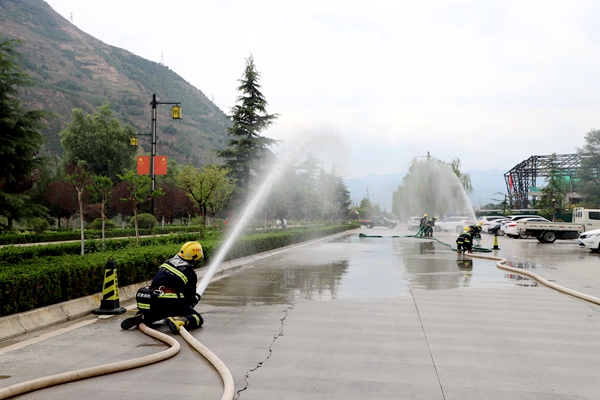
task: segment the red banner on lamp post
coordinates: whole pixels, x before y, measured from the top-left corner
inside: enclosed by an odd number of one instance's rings
[[[150,156],[138,156],[137,159],[137,174],[141,174],[146,175],[150,174]]]
[[[167,156],[154,156],[154,175],[167,175],[168,158]],[[150,156],[137,156],[137,174],[147,175],[151,174],[150,167]]]
[[[166,156],[155,156],[154,159],[154,171],[155,175],[167,175],[168,157]]]

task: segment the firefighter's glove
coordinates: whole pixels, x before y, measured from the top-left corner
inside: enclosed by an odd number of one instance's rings
[[[201,295],[197,293],[195,295],[195,299],[193,303],[193,307],[195,307],[200,300],[201,299]]]

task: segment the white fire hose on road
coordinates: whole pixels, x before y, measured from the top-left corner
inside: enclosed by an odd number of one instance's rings
[[[588,295],[559,285],[555,283],[551,282],[536,274],[527,270],[507,266],[505,258],[494,256],[482,255],[469,253],[465,253],[467,257],[486,259],[496,261],[497,268],[509,271],[516,274],[530,278],[548,287],[558,291],[572,296],[595,304],[600,305],[600,298]]]
[[[0,399],[5,399],[33,391],[61,384],[131,369],[151,364],[165,360],[177,354],[180,349],[180,344],[175,338],[152,329],[141,323],[138,327],[145,334],[168,344],[170,348],[158,353],[137,358],[58,374],[40,378],[20,383],[0,389]],[[227,367],[207,348],[198,341],[182,327],[180,331],[182,337],[195,349],[211,363],[223,379],[224,388],[222,400],[232,400],[234,393],[234,381]]]

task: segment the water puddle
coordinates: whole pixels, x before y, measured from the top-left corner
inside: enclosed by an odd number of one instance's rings
[[[407,238],[379,237],[359,237],[355,234],[329,241],[299,248],[280,255],[258,261],[254,265],[223,278],[208,286],[201,302],[217,306],[234,306],[288,303],[300,299],[319,301],[345,299],[386,298],[410,295],[410,288],[422,290],[445,290],[471,288],[505,288],[519,286],[536,286],[535,282],[515,274],[509,274],[497,268],[494,261],[467,258],[454,252],[447,246],[437,242]],[[536,268],[536,264],[512,260],[507,265],[530,269]]]

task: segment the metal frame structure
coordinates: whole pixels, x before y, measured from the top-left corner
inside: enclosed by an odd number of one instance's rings
[[[556,154],[552,155],[542,155],[532,156],[518,164],[509,171],[504,174],[507,190],[512,200],[514,207],[521,208],[526,208],[529,204],[529,192],[532,187],[536,187],[537,182],[537,178],[548,177],[551,169],[551,162],[553,168],[558,171],[561,176],[569,177],[570,192],[576,192],[576,172],[581,168],[581,156],[577,154]]]

